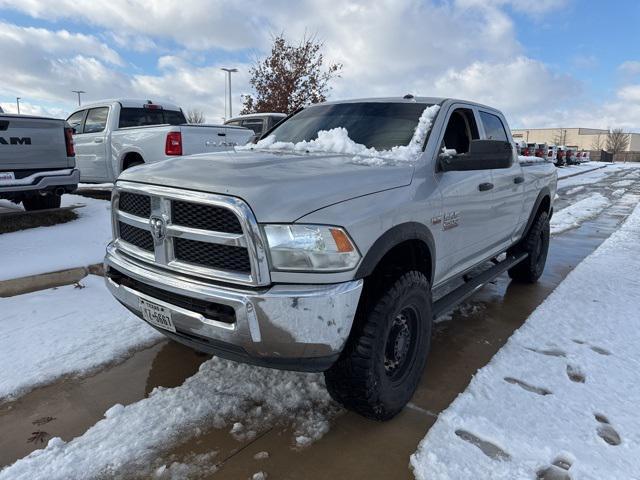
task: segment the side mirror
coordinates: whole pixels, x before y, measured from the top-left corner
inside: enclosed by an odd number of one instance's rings
[[[495,169],[508,168],[512,165],[513,159],[513,153],[512,146],[509,142],[496,140],[471,140],[470,145],[469,152],[464,154],[453,154],[448,150],[439,155],[440,171],[465,171]]]

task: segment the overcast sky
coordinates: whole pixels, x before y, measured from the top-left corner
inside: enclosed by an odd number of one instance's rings
[[[224,114],[224,76],[219,67],[234,67],[240,70],[233,78],[234,111],[239,111],[241,93],[249,93],[248,69],[253,60],[268,52],[272,34],[283,32],[291,41],[298,41],[308,31],[324,41],[327,59],[345,64],[342,77],[333,83],[330,99],[413,94],[452,96],[486,103],[504,110],[513,127],[575,126],[592,127],[621,127],[640,132],[640,3],[636,0],[404,0],[293,0],[196,0],[166,1],[120,0],[98,1],[66,0],[0,0],[0,103],[6,111],[15,111],[15,96],[21,96],[22,112],[66,117],[77,101],[71,90],[86,90],[85,101],[122,97],[171,99],[186,108],[203,109],[209,122],[220,122]]]

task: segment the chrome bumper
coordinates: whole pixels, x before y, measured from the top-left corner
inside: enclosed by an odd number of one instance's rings
[[[21,192],[40,191],[54,188],[59,186],[66,187],[72,187],[74,191],[80,181],[80,172],[76,169],[63,169],[61,170],[42,171],[25,178],[13,180],[9,183],[4,183],[0,185],[0,193],[9,192]]]
[[[168,272],[140,262],[122,254],[112,244],[107,247],[105,266],[107,271],[106,284],[113,295],[130,310],[141,318],[139,299],[143,298],[170,309],[177,333],[161,330],[166,335],[197,349],[235,360],[277,368],[307,371],[319,371],[327,369],[338,357],[350,333],[363,284],[362,280],[326,285],[276,285],[260,289],[239,289],[207,283],[179,274]],[[146,286],[190,298],[232,307],[235,313],[235,322],[227,323],[208,318],[199,313],[170,303],[155,290],[153,296],[116,281],[109,276],[110,268]]]

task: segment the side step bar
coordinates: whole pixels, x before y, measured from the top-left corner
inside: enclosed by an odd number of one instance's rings
[[[433,304],[432,310],[434,319],[451,310],[457,305],[474,293],[484,285],[501,274],[523,261],[528,257],[528,253],[523,253],[516,256],[510,256],[474,277],[470,278],[461,286],[442,297]]]

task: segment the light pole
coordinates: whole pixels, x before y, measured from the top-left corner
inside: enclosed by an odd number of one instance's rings
[[[85,91],[79,90],[72,90],[72,92],[77,94],[78,98],[78,106],[81,106],[81,94],[86,93]]]
[[[16,97],[17,113],[20,114],[20,101],[21,97]]]
[[[232,105],[231,82],[231,73],[239,72],[237,68],[220,68],[227,73],[227,82],[226,91],[227,95],[225,99],[225,116],[226,114],[226,104],[229,103],[229,116],[227,119],[232,117]]]

